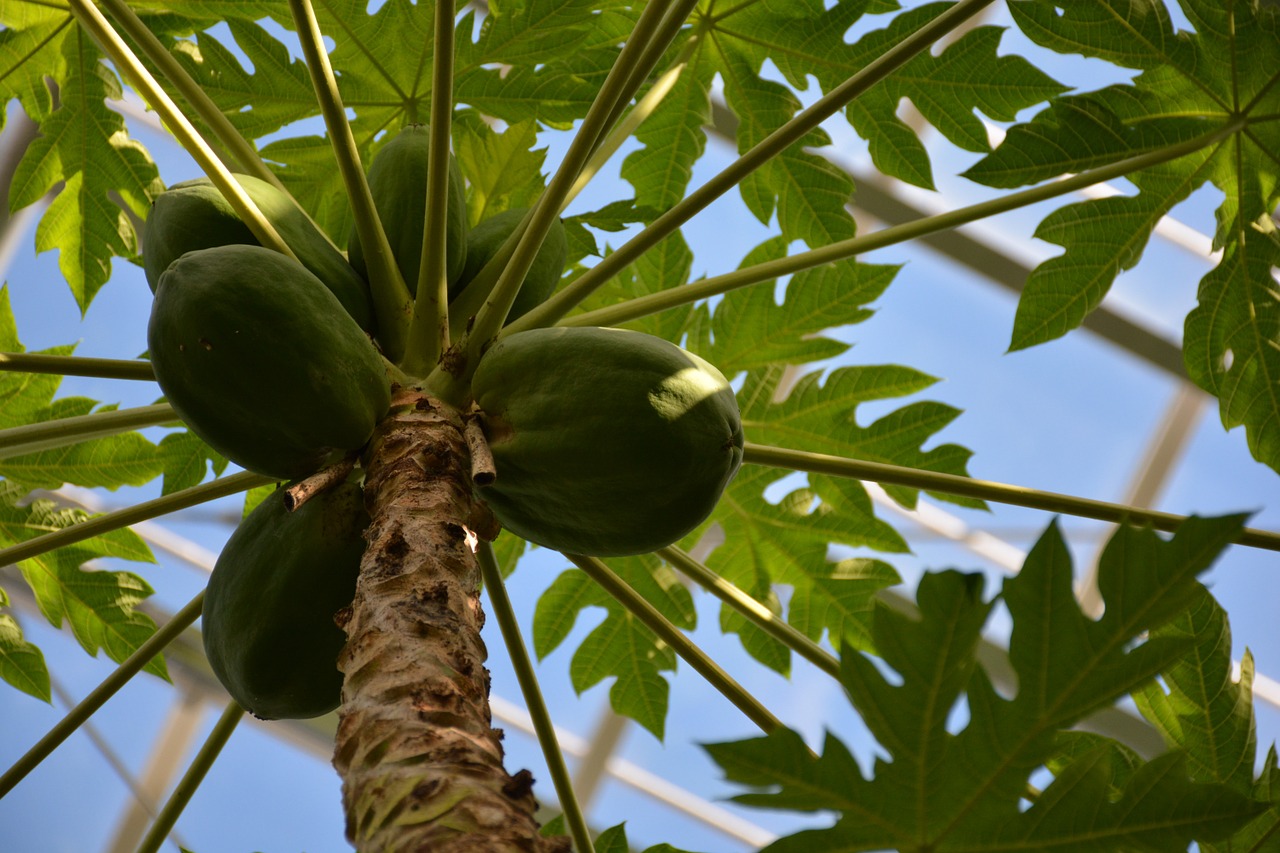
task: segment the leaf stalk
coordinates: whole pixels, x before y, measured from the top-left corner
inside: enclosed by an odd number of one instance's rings
[[[194,623],[201,613],[204,595],[203,589],[186,605],[176,613],[105,679],[62,718],[59,722],[0,777],[0,798],[11,790],[87,720],[173,640]]]
[[[840,665],[837,659],[743,590],[728,581],[678,547],[670,546],[657,550],[659,556],[791,650],[834,678],[839,678]]]
[[[1240,130],[1244,122],[1232,122],[1203,135],[1043,185],[853,238],[695,282],[562,319],[557,324],[595,326],[616,325],[748,286],[912,240],[1047,200],[1188,155],[1221,141]]]
[[[947,10],[901,41],[780,127],[648,226],[561,291],[502,330],[503,335],[556,323],[622,269],[674,231],[754,171],[801,139],[821,122],[884,79],[919,53],[989,5],[993,0],[960,0]]]
[[[165,804],[147,834],[138,847],[138,853],[156,853],[172,830],[177,820],[238,725],[245,712],[236,702],[230,701],[222,715]]]
[[[137,15],[123,0],[99,0],[124,32],[141,48],[146,56],[196,111],[199,116],[214,133],[242,171],[272,184],[281,190],[285,189],[279,178],[268,168],[255,147],[242,136],[222,111]]]
[[[728,674],[652,605],[597,558],[582,555],[566,554],[565,556],[581,569],[643,624],[652,631],[748,718],[767,734],[783,728],[782,722],[769,711],[748,691]]]
[[[175,425],[181,421],[168,403],[159,403],[148,406],[120,410],[99,412],[51,420],[0,430],[0,460],[51,449],[73,445],[92,439],[128,432],[141,428],[168,424]]]
[[[51,374],[66,376],[155,381],[154,373],[150,362],[142,360],[131,360],[96,358],[28,353],[0,353],[0,371]]]
[[[158,114],[174,136],[191,155],[263,246],[279,252],[296,261],[297,257],[243,189],[213,150],[137,57],[120,35],[90,0],[69,0],[70,9],[80,23],[99,44],[137,91]]]
[[[414,282],[416,297],[409,327],[407,350],[402,364],[410,374],[427,375],[450,345],[447,267],[447,226],[450,189],[449,168],[452,110],[455,22],[455,5],[453,0],[436,0],[433,52],[433,76],[424,229],[418,281]]]
[[[365,253],[379,342],[390,360],[399,363],[406,351],[412,305],[412,300],[392,252],[371,195],[352,131],[348,123],[335,76],[324,47],[323,38],[310,0],[289,0],[289,6],[339,170],[351,204],[357,232]]]
[[[608,127],[607,120],[614,115],[617,105],[627,103],[648,72],[637,65],[656,33],[669,3],[655,2],[647,4],[591,105],[550,183],[516,233],[520,235],[510,259],[503,268],[492,291],[477,313],[473,327],[458,345],[466,353],[459,372],[436,370],[428,380],[429,387],[437,388],[449,399],[466,396],[464,391],[484,350],[499,332],[542,243],[553,222],[559,215],[571,188]],[[661,54],[659,50],[651,60],[656,63]]]
[[[1117,523],[1147,525],[1164,532],[1176,532],[1189,517],[1122,504],[1100,501],[1013,485],[883,463],[858,460],[746,442],[744,449],[744,462],[766,466],[909,487]],[[1241,545],[1280,552],[1280,533],[1243,527],[1235,542]]]
[[[510,598],[507,593],[491,543],[482,540],[477,554],[484,584],[487,591],[523,695],[561,807],[578,853],[594,853],[591,833],[573,788],[572,781],[555,733],[553,722],[538,683],[535,669],[525,646]]]
[[[233,474],[131,506],[103,514],[13,545],[0,549],[0,566],[15,563],[118,529],[146,520],[260,486],[275,483],[273,478],[247,471]]]

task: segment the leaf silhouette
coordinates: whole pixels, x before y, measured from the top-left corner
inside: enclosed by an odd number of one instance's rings
[[[1121,527],[1102,554],[1099,579],[1107,610],[1097,622],[1083,615],[1071,594],[1071,562],[1056,523],[1043,534],[1019,574],[1005,582],[1002,597],[1014,622],[1009,649],[1018,682],[1014,698],[999,696],[976,659],[976,647],[994,601],[983,601],[981,576],[949,571],[925,575],[917,591],[918,617],[877,605],[871,635],[884,667],[848,647],[841,660],[841,679],[850,700],[888,757],[876,759],[868,777],[844,745],[829,733],[820,756],[814,757],[797,734],[784,730],[764,738],[706,746],[731,780],[765,790],[734,798],[758,807],[836,811],[840,816],[831,828],[802,831],[770,845],[769,851],[882,850],[1184,850],[1192,839],[1219,839],[1237,830],[1264,807],[1231,786],[1192,779],[1184,756],[1174,752],[1135,766],[1116,765],[1106,743],[1084,744],[1068,759],[1055,746],[1057,732],[1147,682],[1185,652],[1188,642],[1155,631],[1206,592],[1196,581],[1244,521],[1238,516],[1190,520],[1168,542],[1150,532]],[[1057,753],[1054,781],[1026,805],[1028,779]]]
[[[1015,319],[1011,349],[1020,349],[1057,338],[1075,327],[1100,303],[1117,275],[1137,263],[1157,221],[1200,186],[1213,184],[1226,196],[1218,210],[1214,244],[1225,251],[1218,267],[1201,280],[1197,306],[1187,318],[1184,336],[1185,367],[1196,384],[1219,397],[1224,426],[1244,425],[1251,451],[1258,460],[1280,470],[1280,352],[1271,344],[1280,333],[1273,268],[1280,254],[1273,217],[1280,195],[1280,48],[1277,8],[1269,5],[1184,0],[1180,4],[1192,30],[1178,30],[1163,3],[1129,0],[1068,5],[1037,0],[1010,5],[1012,14],[1028,37],[1053,50],[1100,58],[1141,72],[1132,83],[1060,98],[1026,124],[1013,127],[999,148],[964,174],[990,186],[1009,187],[1041,180],[1166,147],[1221,127],[1223,140],[1176,160],[1129,175],[1138,194],[1073,203],[1047,216],[1035,236],[1064,247],[1064,253],[1040,265],[1028,280]]]

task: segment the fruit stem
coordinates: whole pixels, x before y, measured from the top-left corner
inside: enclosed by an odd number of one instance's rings
[[[0,777],[0,798],[11,790],[125,685],[171,642],[198,619],[202,610],[204,594],[203,590],[140,645],[133,653],[71,710],[43,737],[33,746]]]
[[[86,539],[175,511],[261,486],[275,483],[276,479],[250,472],[239,472],[218,479],[84,520],[75,524],[0,549],[0,565],[7,565],[31,558]]]
[[[787,622],[740,588],[726,580],[679,548],[670,545],[655,552],[659,556],[770,635],[832,677],[839,678],[839,661]]]
[[[412,307],[412,300],[395,260],[372,198],[354,139],[310,0],[289,0],[290,9],[319,105],[328,131],[338,168],[350,201],[357,231],[365,254],[379,342],[388,358],[397,364],[405,355]]]
[[[0,353],[0,371],[118,379],[155,381],[154,373],[150,362],[143,360],[125,360],[26,353]]]
[[[182,422],[168,403],[157,403],[149,406],[91,413],[85,415],[61,418],[0,430],[0,460],[31,453],[77,444],[84,441],[132,431],[139,428],[162,425],[177,425]]]
[[[471,462],[471,480],[475,486],[490,486],[496,479],[496,464],[480,420],[478,409],[474,409],[465,416],[464,437],[468,446]]]
[[[403,363],[408,372],[424,375],[433,369],[450,344],[447,260],[447,230],[450,184],[449,176],[454,54],[455,3],[451,0],[436,0],[433,51],[433,76],[425,212],[418,282],[414,282],[416,297],[409,328],[407,349]]]
[[[1187,520],[1186,516],[989,481],[889,464],[845,458],[746,442],[743,462],[753,464],[903,486],[1117,523],[1148,525],[1158,530],[1174,532]],[[1280,533],[1244,527],[1235,542],[1241,545],[1280,552]]]
[[[638,59],[652,55],[646,51],[662,20],[665,3],[648,3],[645,7],[590,107],[555,174],[527,217],[527,225],[492,291],[477,313],[472,327],[456,348],[465,354],[463,358],[445,360],[443,384],[466,388],[481,356],[497,335],[552,224],[558,217],[570,189],[609,126],[606,121],[615,115],[616,105],[627,103],[650,69],[638,66]],[[653,51],[652,62],[656,63],[662,51]]]
[[[582,555],[564,554],[672,649],[719,692],[767,734],[782,728],[783,724],[744,688],[715,663],[711,658],[599,559]]]
[[[615,325],[741,288],[915,239],[1050,199],[1188,155],[1222,140],[1241,129],[1243,122],[1232,122],[1203,135],[1048,183],[965,207],[894,226],[772,261],[762,263],[562,319],[557,324],[597,326]]]
[[[296,256],[209,145],[154,78],[112,26],[90,0],[68,0],[71,10],[81,24],[99,44],[134,88],[159,115],[172,134],[192,156],[262,245],[279,252],[296,261]]]
[[[504,583],[491,543],[482,541],[477,552],[483,580],[496,618],[550,774],[577,853],[595,853],[590,830],[573,788],[572,781],[556,736],[554,725],[539,685],[534,667],[521,634],[517,619]]]
[[[354,468],[357,458],[355,454],[351,454],[292,485],[284,490],[283,501],[285,508],[290,512],[296,511],[311,499],[345,481]]]
[[[220,718],[158,815],[146,836],[137,848],[139,853],[156,853],[163,844],[185,808],[238,725],[244,714],[244,709],[232,700],[226,707]]]
[[[777,129],[723,170],[666,212],[647,227],[546,302],[514,321],[501,332],[503,336],[528,329],[554,324],[627,265],[678,228],[730,189],[738,185],[744,177],[802,139],[822,121],[877,84],[935,42],[989,5],[993,0],[961,0],[901,41]]]

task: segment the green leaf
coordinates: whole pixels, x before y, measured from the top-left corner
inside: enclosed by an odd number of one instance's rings
[[[921,446],[960,414],[955,408],[934,402],[914,402],[881,417],[864,428],[856,421],[858,404],[917,393],[933,384],[936,379],[913,369],[894,365],[842,367],[832,371],[823,382],[817,372],[804,373],[782,402],[772,402],[782,378],[780,366],[749,374],[739,397],[744,430],[754,442],[963,475],[970,452],[957,445],[941,445],[924,452]],[[916,499],[916,490],[888,486],[885,490],[900,503],[912,508]],[[939,499],[980,508],[981,502],[938,494]]]
[[[1187,319],[1183,348],[1189,374],[1199,386],[1219,397],[1225,426],[1245,425],[1251,451],[1258,460],[1280,471],[1280,355],[1270,343],[1277,335],[1274,265],[1279,256],[1272,213],[1280,202],[1280,71],[1280,15],[1273,4],[1186,1],[1181,4],[1191,29],[1177,30],[1163,3],[1152,0],[1119,0],[1062,6],[1048,0],[1031,0],[1009,6],[1015,19],[1030,38],[1054,50],[1094,57],[1142,71],[1131,83],[1060,99],[1026,125],[1013,127],[998,150],[966,174],[995,186],[1011,186],[1154,151],[1219,127],[1231,132],[1226,141],[1127,177],[1139,189],[1137,196],[1086,202],[1050,214],[1036,234],[1066,249],[1034,272],[1020,302],[1012,345],[1016,349],[1052,339],[1077,326],[1100,302],[1117,274],[1137,263],[1155,222],[1194,190],[1211,183],[1225,195],[1217,214],[1215,246],[1224,250],[1220,266],[1201,281],[1198,306]]]
[[[354,222],[344,183],[334,164],[333,149],[328,136],[299,136],[281,138],[262,147],[261,154],[265,161],[278,165],[273,167],[284,185],[299,203],[336,244],[344,246]]]
[[[625,830],[625,823],[605,829],[593,842],[596,853],[629,853],[630,848],[627,842]]]
[[[967,151],[987,151],[987,133],[975,112],[981,112],[996,120],[1011,121],[1019,111],[1066,89],[1021,57],[999,54],[1001,28],[976,26],[935,54],[927,51],[912,58],[902,68],[851,103],[845,113],[856,131],[868,141],[873,162],[882,173],[931,189],[934,183],[928,156],[915,131],[898,117],[900,102],[906,99],[951,142]],[[745,4],[716,22],[713,32],[717,44],[731,45],[755,62],[772,61],[796,89],[806,88],[810,77],[816,77],[823,90],[828,92],[952,5],[937,2],[898,13],[886,27],[864,34],[850,46],[845,35],[865,11],[898,11],[896,3],[871,10],[868,2],[842,2],[825,9],[826,4]]]
[[[1152,683],[1133,695],[1141,713],[1156,726],[1170,747],[1186,751],[1190,774],[1198,780],[1223,782],[1246,793],[1252,788],[1256,747],[1252,701],[1252,657],[1245,658],[1239,683],[1232,678],[1231,637],[1225,613],[1206,591],[1201,591],[1194,604],[1152,635],[1175,638],[1189,645],[1187,653],[1162,673],[1162,684]]]
[[[434,52],[434,3],[427,0],[411,3],[406,0],[388,0],[373,14],[367,14],[368,4],[357,0],[328,0],[315,5],[321,29],[334,39],[335,46],[330,55],[332,65],[339,76],[344,105],[355,109],[361,128],[391,126],[393,117],[404,116],[406,123],[425,122],[430,93],[431,69]]]
[[[638,129],[634,138],[644,146],[626,156],[621,168],[621,176],[635,187],[636,204],[665,211],[683,199],[690,181],[694,164],[703,154],[707,140],[702,127],[710,122],[711,114],[709,91],[715,71],[707,51],[699,49],[689,61],[671,90]]]
[[[20,626],[15,618],[7,613],[0,613],[0,678],[19,690],[46,702],[51,702],[50,676],[41,651],[33,644],[25,640]],[[8,595],[0,587],[0,607],[7,607],[9,603]]]
[[[228,461],[188,430],[167,435],[160,441],[159,450],[162,460],[164,477],[162,496],[203,483],[211,462],[214,475],[218,477],[226,468]]]
[[[1113,801],[1119,799],[1124,788],[1132,777],[1133,773],[1142,763],[1141,757],[1133,750],[1116,740],[1099,734],[1077,730],[1059,732],[1055,738],[1052,757],[1046,762],[1046,767],[1057,777],[1076,761],[1087,758],[1092,762],[1099,754],[1106,757],[1110,764],[1108,771],[1111,785],[1108,797]]]
[[[64,11],[32,4],[7,4],[0,16],[6,28],[0,31],[0,99],[6,103],[15,98],[19,100],[23,109],[32,120],[41,122],[53,112],[56,102],[46,79],[64,80],[68,68],[62,44],[76,32],[74,18]],[[11,186],[10,211],[23,206],[14,204]],[[4,122],[4,115],[0,113],[0,129]]]
[[[508,531],[503,531],[492,544],[496,560],[503,578],[508,578],[516,568],[519,561],[528,549],[528,542]]]
[[[815,577],[808,586],[797,586],[789,602],[788,620],[791,625],[816,642],[827,632],[833,645],[846,644],[858,650],[871,650],[870,622],[877,592],[901,582],[901,577],[889,564],[879,560],[856,558],[838,561],[828,575]]]
[[[142,219],[162,186],[155,166],[141,145],[127,136],[122,116],[108,109],[104,100],[122,96],[118,79],[102,62],[98,49],[78,28],[61,41],[61,62],[67,69],[66,80],[59,80],[59,106],[40,122],[40,136],[32,142],[16,170],[10,188],[10,209],[17,209],[38,201],[60,181],[64,184],[36,228],[36,250],[59,249],[59,267],[83,313],[110,275],[112,256],[134,257],[138,236],[125,209]]]
[[[592,0],[505,0],[489,4],[491,13],[483,20],[479,36],[474,46],[475,56],[483,56],[485,62],[499,62],[515,66],[528,66],[560,60],[580,47],[588,36],[593,22],[593,13],[601,4]]]
[[[865,264],[843,261],[797,273],[787,285],[784,303],[776,305],[773,281],[730,291],[716,307],[709,323],[705,323],[705,312],[699,315],[702,327],[689,330],[695,348],[729,377],[743,370],[761,369],[777,363],[800,365],[840,356],[850,347],[820,333],[864,321],[874,313],[866,305],[882,295],[898,271],[898,266]],[[740,269],[786,256],[786,241],[777,236],[756,247],[743,260]]]
[[[135,432],[90,440],[73,445],[5,459],[0,464],[0,476],[31,488],[57,488],[66,483],[87,487],[102,487],[114,490],[122,485],[139,486],[149,482],[162,473],[165,463],[164,452]]]
[[[636,720],[661,740],[664,735],[669,686],[661,671],[676,669],[675,652],[659,642],[653,633],[579,570],[564,571],[539,598],[533,621],[533,646],[538,658],[544,658],[562,643],[573,628],[581,612],[588,607],[604,607],[608,613],[604,621],[591,631],[574,653],[569,667],[574,689],[581,693],[608,677],[617,677],[609,693],[614,710]],[[610,568],[680,629],[693,629],[697,617],[689,593],[670,568],[650,556],[609,560]]]
[[[42,612],[55,628],[68,622],[76,639],[91,656],[104,649],[112,660],[122,662],[156,631],[154,621],[134,608],[153,593],[151,588],[142,578],[124,571],[85,570],[80,567],[89,560],[107,557],[154,563],[151,552],[138,536],[128,529],[119,529],[22,562],[20,568]],[[78,510],[61,509],[48,500],[38,500],[25,507],[16,504],[26,490],[7,483],[0,486],[0,548],[82,521],[88,515]],[[148,672],[167,678],[163,657],[158,656],[145,666]]]
[[[528,120],[514,124],[501,133],[494,131],[475,112],[463,111],[456,116],[454,129],[455,151],[460,167],[469,180],[468,209],[469,224],[473,226],[507,209],[532,206],[544,188],[543,169],[547,148],[536,148],[538,127],[535,121]]]
[[[1214,840],[1236,831],[1264,808],[1246,794],[1222,784],[1192,779],[1179,753],[1144,763],[1100,740],[1063,742],[1059,733],[1152,678],[1187,649],[1189,642],[1161,635],[1160,628],[1206,593],[1196,581],[1243,526],[1242,515],[1215,519],[1190,519],[1168,542],[1149,531],[1121,528],[1103,551],[1098,571],[1106,611],[1097,622],[1082,614],[1071,592],[1072,566],[1056,523],[1041,537],[1019,574],[1005,581],[1003,597],[1014,625],[1009,648],[1018,690],[1011,700],[997,695],[976,658],[977,646],[994,601],[983,601],[981,576],[950,571],[924,575],[917,592],[918,615],[909,616],[880,603],[875,611],[871,636],[882,663],[846,647],[841,660],[841,680],[853,705],[887,756],[875,759],[872,777],[865,776],[846,748],[831,734],[816,758],[797,734],[783,729],[765,738],[706,747],[730,779],[761,790],[734,798],[747,805],[779,809],[836,811],[841,816],[830,828],[803,831],[772,844],[768,851],[931,850],[1184,850],[1192,840]],[[1026,808],[1021,805],[1031,774],[1052,760],[1057,778]],[[968,714],[953,717],[964,699]]]
[[[1006,823],[992,835],[976,836],[966,840],[1007,850],[1119,850],[1186,851],[1189,840],[1208,841],[1226,836],[1258,811],[1257,804],[1226,787],[1188,782],[1183,757],[1172,752],[1139,766],[1117,802],[1110,801],[1111,768],[1104,750],[1078,760],[1065,769],[1018,820]]]
[[[0,476],[29,490],[38,488],[55,489],[67,483],[88,487],[117,488],[122,485],[143,485],[160,474],[164,466],[163,455],[156,446],[135,432],[80,442],[74,445],[0,459]],[[54,399],[62,378],[54,374],[36,374],[0,371],[0,428],[14,427],[91,413],[97,406],[96,401],[82,397]],[[0,347],[9,352],[24,352],[13,319],[7,287],[0,287]],[[58,347],[45,351],[50,354],[70,355],[72,347]]]
[[[195,41],[177,41],[171,49],[179,63],[247,139],[254,140],[276,132],[288,124],[319,113],[311,81],[304,63],[291,57],[286,46],[257,23],[233,17],[226,21],[235,45],[251,64],[252,70],[247,70],[235,53],[216,36],[207,31],[196,32]]]
[[[1274,345],[1280,338],[1280,311],[1276,311],[1276,281],[1273,269],[1280,261],[1280,239],[1267,219],[1259,218],[1259,227],[1241,222],[1239,235],[1225,250],[1221,263],[1200,282],[1198,306],[1188,315],[1184,332],[1184,362],[1192,379],[1202,388],[1219,397],[1222,422],[1227,429],[1243,424],[1252,456],[1280,472],[1280,352]],[[1256,212],[1256,196],[1248,204]]]
[[[811,636],[830,628],[833,642],[841,638],[864,647],[869,630],[867,620],[875,592],[900,581],[892,568],[882,563],[852,584],[841,585],[840,578],[850,567],[828,561],[830,543],[871,547],[885,551],[906,552],[906,544],[892,527],[873,516],[870,499],[859,483],[813,477],[814,487],[795,489],[775,504],[765,500],[764,491],[778,479],[778,473],[764,467],[748,467],[739,472],[709,520],[722,528],[726,540],[705,559],[709,567],[762,602],[770,602],[774,583],[792,586],[790,621]],[[779,672],[787,671],[790,657],[776,644],[726,609],[722,609],[721,627],[741,633],[746,650]],[[695,531],[685,542],[695,542],[701,531]]]
[[[820,157],[805,150],[831,145],[826,131],[815,130],[746,177],[739,186],[743,200],[754,215],[767,225],[776,211],[779,229],[788,242],[802,240],[814,248],[854,237],[854,222],[845,207],[853,191],[852,181],[847,173]],[[728,104],[739,118],[738,137],[739,153],[745,153],[800,111],[800,100],[787,87],[758,77],[751,64],[736,54],[729,53],[721,70],[725,80],[725,94]]]
[[[1274,765],[1266,765],[1261,776],[1255,781],[1256,742],[1252,695],[1254,662],[1247,650],[1240,666],[1239,680],[1233,678],[1231,635],[1225,612],[1205,590],[1192,605],[1152,635],[1181,639],[1189,650],[1162,673],[1161,682],[1149,684],[1133,696],[1141,713],[1156,726],[1170,747],[1184,752],[1190,776],[1198,781],[1222,783],[1233,790],[1266,801],[1273,800],[1268,776]],[[1253,850],[1253,845],[1280,823],[1280,806],[1274,805],[1221,845],[1205,845],[1205,851]]]

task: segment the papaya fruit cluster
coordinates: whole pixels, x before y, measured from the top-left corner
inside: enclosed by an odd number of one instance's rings
[[[329,460],[362,447],[389,406],[389,381],[376,343],[377,331],[362,244],[353,229],[345,256],[288,195],[269,183],[247,175],[234,176],[297,257],[297,262],[264,249],[221,192],[206,178],[175,184],[157,198],[145,228],[143,258],[147,280],[155,295],[148,335],[152,364],[166,398],[192,430],[215,450],[248,470],[283,479],[303,477]],[[416,288],[423,246],[429,133],[424,125],[410,125],[381,147],[369,166],[368,183],[396,263],[411,292]],[[450,299],[461,295],[520,223],[525,210],[508,210],[468,230],[464,180],[456,162],[451,160],[446,261]],[[566,242],[563,227],[557,222],[524,282],[509,318],[513,319],[548,298],[565,268]]]
[[[144,235],[144,269],[155,296],[147,333],[154,373],[168,400],[193,433],[236,464],[280,480],[298,479],[363,448],[390,407],[390,386],[367,276],[366,250],[354,230],[343,253],[287,194],[265,181],[239,174],[235,178],[293,252],[295,259],[263,247],[212,182],[202,179],[176,184],[156,199]],[[485,351],[473,376],[472,393],[495,460],[496,478],[476,490],[504,527],[531,542],[566,552],[606,556],[649,552],[678,540],[705,521],[742,460],[743,437],[734,391],[715,367],[670,342],[637,332],[580,327],[531,330],[507,336]],[[353,597],[368,522],[357,475],[290,512],[274,493],[241,522],[222,552],[207,589],[203,617],[204,643],[212,668],[234,699],[262,719],[321,715],[337,705],[342,682],[335,664],[344,639],[333,618]],[[371,162],[367,181],[394,260],[411,293],[416,289],[423,251],[429,132],[411,125],[383,145]],[[446,270],[450,304],[462,315],[482,305],[495,278],[480,275],[519,227],[528,210],[506,210],[469,228],[463,176],[454,160],[449,179]],[[551,296],[566,267],[567,241],[563,226],[554,222],[508,313],[509,323]]]

